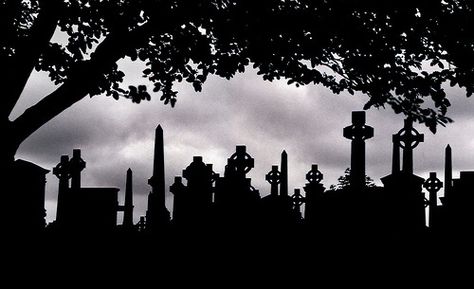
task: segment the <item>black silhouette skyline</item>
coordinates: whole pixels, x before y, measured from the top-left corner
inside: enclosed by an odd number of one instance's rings
[[[392,135],[392,157],[391,170],[381,180],[384,186],[366,186],[365,161],[365,144],[374,136],[374,128],[367,124],[365,111],[353,111],[352,123],[343,129],[343,137],[351,141],[351,166],[348,178],[349,183],[339,188],[327,190],[321,182],[325,176],[314,162],[305,176],[306,182],[303,187],[304,195],[300,188],[288,188],[288,154],[284,149],[281,153],[279,165],[273,165],[265,177],[270,187],[262,190],[270,192],[264,195],[252,185],[252,179],[246,176],[254,168],[255,159],[249,154],[245,145],[237,145],[234,152],[227,160],[223,175],[213,172],[213,165],[204,163],[202,156],[194,156],[192,162],[182,171],[182,175],[174,177],[174,183],[168,188],[174,198],[172,213],[166,208],[165,193],[168,189],[164,186],[166,178],[163,129],[160,124],[156,127],[153,163],[153,174],[148,181],[150,189],[146,214],[141,216],[139,222],[133,223],[134,203],[133,171],[129,168],[126,173],[125,202],[120,206],[118,198],[118,188],[108,187],[84,187],[82,183],[82,173],[87,166],[79,149],[74,149],[71,159],[67,154],[62,156],[52,172],[58,179],[57,219],[46,225],[44,211],[44,185],[41,181],[49,171],[22,160],[16,161],[15,169],[22,173],[18,174],[31,180],[28,187],[17,187],[25,193],[18,196],[26,209],[19,220],[18,232],[40,232],[94,234],[112,234],[116,232],[153,235],[166,234],[171,229],[186,234],[186,230],[217,233],[222,230],[227,231],[243,230],[248,234],[254,230],[286,231],[295,229],[316,236],[329,233],[336,236],[362,235],[364,239],[372,236],[386,238],[391,242],[403,238],[448,238],[454,234],[466,234],[473,218],[469,205],[472,197],[469,192],[472,182],[473,171],[460,171],[460,178],[452,178],[452,148],[447,144],[444,154],[444,182],[437,178],[436,172],[431,172],[427,180],[414,173],[413,151],[425,140],[424,135],[416,130],[411,119],[405,119],[403,127]],[[124,212],[120,225],[117,221],[118,212]],[[438,194],[443,186],[446,190],[443,196]],[[430,217],[426,222],[427,211]]]
[[[123,173],[124,189],[104,186],[94,187],[86,183],[83,178],[94,165],[80,149],[73,149],[72,154],[60,156],[58,164],[48,171],[28,161],[16,160],[15,166],[21,179],[30,181],[16,187],[24,193],[13,201],[22,203],[23,213],[17,217],[15,227],[5,231],[11,237],[31,236],[35,238],[28,249],[19,251],[19,255],[28,254],[27,258],[76,266],[81,262],[96,260],[89,267],[110,266],[118,260],[122,262],[153,260],[165,260],[174,266],[193,265],[195,258],[219,263],[226,268],[217,268],[215,272],[234,270],[234,260],[254,260],[246,268],[259,271],[261,267],[288,270],[286,259],[299,263],[308,258],[315,261],[308,269],[321,266],[325,272],[336,273],[331,266],[353,264],[354,258],[372,262],[364,267],[382,271],[402,263],[405,271],[431,268],[430,260],[450,260],[450,253],[462,252],[468,243],[474,216],[470,207],[473,200],[471,189],[474,184],[474,171],[461,171],[458,179],[451,159],[455,153],[448,144],[442,156],[445,168],[441,176],[432,171],[426,179],[416,175],[414,155],[418,154],[425,139],[409,119],[405,120],[402,128],[392,133],[392,161],[386,164],[385,176],[381,181],[384,186],[365,186],[365,170],[364,145],[368,144],[377,128],[372,126],[364,111],[354,111],[349,124],[341,132],[340,137],[351,143],[352,149],[348,154],[358,154],[351,163],[348,185],[331,189],[324,186],[324,169],[315,162],[308,165],[305,181],[297,188],[287,183],[291,156],[283,149],[264,177],[267,183],[264,187],[255,187],[248,175],[257,162],[245,145],[236,145],[234,153],[228,157],[223,175],[216,173],[213,165],[205,162],[201,156],[192,156],[192,162],[173,178],[173,185],[165,187],[165,179],[169,178],[164,165],[167,159],[165,151],[166,133],[159,124],[154,131],[153,175],[148,179],[149,193],[146,213],[135,210],[135,184],[141,180],[135,179],[132,168]],[[52,222],[44,222],[44,176],[49,173],[55,175],[58,197],[57,219]],[[207,268],[180,267],[179,272],[194,272],[198,275]],[[174,197],[172,208],[166,208],[165,191]],[[361,268],[351,269],[343,267],[336,271],[357,273]],[[24,240],[10,247],[22,246]],[[330,278],[323,274],[318,280]],[[435,255],[425,253],[437,250]],[[44,270],[37,267],[36,272]]]
[[[349,95],[336,96],[321,88],[316,87],[298,88],[293,87],[285,88],[282,84],[257,81],[250,72],[239,78],[228,82],[213,80],[201,96],[183,93],[183,101],[176,107],[169,110],[158,102],[140,106],[131,106],[125,102],[95,99],[79,104],[36,134],[20,150],[17,157],[33,161],[48,169],[57,163],[57,155],[69,153],[72,148],[79,147],[88,154],[88,161],[102,164],[88,169],[90,173],[84,176],[91,185],[111,184],[124,190],[123,171],[131,167],[134,171],[135,177],[143,181],[136,183],[136,210],[145,212],[148,187],[146,181],[152,173],[152,164],[149,160],[153,152],[153,131],[157,123],[162,123],[168,132],[165,149],[172,160],[166,163],[167,171],[172,175],[178,174],[191,160],[186,151],[193,155],[202,155],[205,161],[212,162],[219,173],[223,173],[222,168],[225,164],[225,155],[231,154],[234,144],[245,143],[253,152],[253,156],[258,160],[251,174],[257,187],[263,187],[266,182],[262,176],[274,162],[274,156],[283,148],[290,153],[290,184],[295,187],[305,180],[302,176],[306,173],[306,158],[321,159],[320,163],[326,167],[324,183],[326,187],[336,183],[338,178],[350,164],[350,143],[340,136],[342,129],[337,119],[349,124],[351,110],[360,108],[363,104],[363,97],[355,98]],[[443,163],[437,156],[445,150],[440,140],[448,139],[453,147],[461,151],[469,149],[469,135],[461,132],[472,126],[466,114],[472,102],[467,99],[461,98],[454,101],[452,114],[456,121],[434,135],[421,125],[417,128],[424,132],[428,141],[422,144],[422,150],[415,156],[417,173],[427,178],[430,170],[443,174]],[[379,129],[368,146],[367,157],[367,174],[379,184],[385,170],[385,163],[390,161],[390,131],[398,130],[403,120],[401,116],[391,114],[387,111],[367,111],[367,116],[374,127],[387,127],[387,131]],[[48,173],[47,193],[48,221],[54,220],[56,205],[56,179]],[[207,101],[218,107],[231,107],[227,115],[205,113],[207,121],[199,118],[206,111]],[[473,159],[454,155],[454,163],[462,170],[468,170]],[[272,121],[260,112],[269,109],[274,116],[280,113],[291,122],[287,124]],[[302,102],[289,112],[285,112],[287,95],[296,95]],[[119,113],[125,113],[128,119],[144,119],[142,123],[131,126],[119,118]],[[252,136],[263,132],[267,140],[277,145],[267,146]],[[235,129],[226,134],[224,124],[235,122]],[[232,115],[245,115],[248,120],[240,124]],[[317,114],[295,111],[306,105]],[[252,109],[261,100],[269,105],[258,110]],[[94,120],[93,130],[89,127],[90,119],[81,117],[86,113]],[[172,208],[172,195],[167,193],[167,206]],[[218,94],[224,87],[230,96]],[[237,106],[231,103],[234,99],[241,99]],[[171,185],[173,178],[166,178],[167,185]],[[323,116],[333,114],[335,119]],[[105,115],[105,120],[98,120]]]

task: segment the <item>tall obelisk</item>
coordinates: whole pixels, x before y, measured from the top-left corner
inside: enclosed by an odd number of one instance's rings
[[[449,198],[452,185],[452,151],[450,145],[448,144],[445,150],[445,166],[444,185],[445,185],[444,192],[444,200],[448,200]]]
[[[129,168],[127,171],[126,177],[126,181],[125,198],[124,208],[123,227],[127,229],[132,229],[133,227],[133,182],[133,174],[131,169]]]
[[[159,124],[155,131],[154,163],[153,164],[153,176],[148,180],[148,184],[152,187],[152,191],[149,193],[148,200],[148,209],[146,213],[146,226],[148,231],[155,231],[169,224],[170,218],[170,214],[165,205],[165,180],[164,157],[163,130]]]
[[[281,172],[280,177],[281,175],[280,188],[280,196],[284,197],[288,197],[288,157],[287,153],[284,149],[281,155]]]

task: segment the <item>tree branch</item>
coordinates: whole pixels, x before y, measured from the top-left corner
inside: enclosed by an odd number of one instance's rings
[[[99,45],[91,56],[90,60],[77,63],[75,68],[67,81],[53,92],[25,111],[25,112],[12,122],[13,127],[15,142],[18,146],[29,136],[46,123],[77,102],[89,94],[90,89],[97,85],[97,79],[109,70],[112,65],[125,56],[126,52],[131,42],[137,45],[146,40],[146,32],[149,27],[143,26],[133,31],[123,30],[111,32]]]
[[[57,1],[51,0],[40,1],[40,12],[30,31],[30,37],[20,40],[16,49],[15,56],[8,60],[8,64],[3,70],[1,74],[0,80],[3,91],[2,103],[0,111],[0,118],[7,119],[17,102],[42,52],[46,48],[56,29],[58,16],[54,10],[58,10]]]
[[[82,89],[78,82],[79,81],[68,81],[53,92],[45,97],[37,103],[29,108],[20,116],[12,122],[12,124],[14,135],[12,137],[18,146],[28,137],[39,128],[75,103],[83,98],[87,95],[87,91],[84,85]]]

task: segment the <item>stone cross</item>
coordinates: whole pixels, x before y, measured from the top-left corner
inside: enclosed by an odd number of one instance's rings
[[[305,204],[305,198],[301,195],[300,190],[301,189],[294,189],[294,193],[291,197],[292,202],[293,204],[293,208],[299,219],[300,217],[301,219],[301,206],[304,202]]]
[[[228,164],[231,169],[239,176],[245,176],[245,174],[249,172],[254,166],[254,160],[246,151],[246,146],[242,145],[238,146],[236,146],[236,151],[228,160]]]
[[[424,182],[423,186],[429,193],[429,227],[433,227],[435,218],[434,213],[436,209],[437,205],[437,193],[443,186],[443,182],[440,181],[437,177],[436,172],[430,172],[430,177]]]
[[[207,172],[208,168],[204,162],[201,156],[193,156],[193,161],[187,168],[183,170],[183,177],[188,180],[188,186],[190,185],[189,182],[191,182],[191,186],[202,181],[202,178],[207,177],[208,173]]]
[[[403,166],[402,171],[406,173],[413,173],[413,150],[419,143],[424,141],[424,135],[419,133],[416,129],[413,128],[413,124],[412,120],[408,118],[404,122],[404,127],[398,133],[393,136],[393,141],[397,143],[403,150]]]
[[[64,217],[67,213],[67,201],[64,200],[67,198],[67,191],[69,188],[69,179],[71,178],[69,160],[69,155],[62,155],[60,159],[60,163],[53,168],[52,173],[59,179],[59,183],[57,204],[56,221],[61,223],[65,217]]]
[[[190,192],[196,196],[193,197],[198,197],[201,201],[207,204],[212,203],[212,186],[214,175],[211,164],[205,164],[203,161],[201,156],[194,156],[193,161],[183,172],[183,178],[187,179],[187,186]]]
[[[170,187],[170,192],[174,195],[173,208],[173,220],[175,223],[179,222],[181,216],[187,212],[182,212],[182,209],[186,211],[186,207],[185,204],[181,203],[186,196],[185,195],[187,187],[183,184],[181,177],[177,176],[174,178],[174,182]]]
[[[69,181],[68,181],[71,176],[70,177],[69,156],[67,155],[62,155],[60,159],[60,163],[59,163],[53,168],[52,172],[59,180],[59,184],[60,190],[69,188]]]
[[[323,174],[319,170],[317,164],[312,164],[311,170],[307,172],[306,177],[307,182],[303,188],[305,192],[305,220],[308,224],[320,222],[320,215],[322,211],[323,200],[323,196],[325,189],[321,182],[323,179]]]
[[[364,111],[353,111],[352,114],[352,125],[344,128],[343,132],[343,136],[348,139],[352,140],[351,147],[351,173],[350,178],[351,182],[351,186],[356,189],[362,189],[365,185],[365,140],[372,138],[374,134],[374,130],[372,127],[365,124],[365,119],[366,119]]]
[[[277,196],[278,194],[278,184],[280,183],[281,179],[281,174],[278,170],[278,166],[277,165],[273,165],[271,171],[267,173],[266,178],[265,176],[266,181],[270,183],[271,185],[271,195],[273,196]]]
[[[81,188],[81,174],[82,170],[86,167],[86,163],[81,157],[81,150],[79,149],[74,149],[73,152],[73,157],[71,158],[69,166],[70,166],[71,180],[71,189],[76,190],[80,188]]]
[[[323,178],[323,174],[318,170],[318,165],[316,164],[312,164],[312,168],[311,169],[306,175],[306,180],[311,184],[319,184]]]

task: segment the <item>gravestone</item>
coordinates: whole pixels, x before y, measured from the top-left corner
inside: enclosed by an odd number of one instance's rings
[[[180,224],[186,221],[186,214],[189,209],[189,206],[187,200],[186,192],[187,188],[182,181],[182,177],[176,176],[173,183],[170,187],[170,192],[174,195],[173,206],[173,216],[172,220],[173,224]]]
[[[254,167],[254,159],[246,152],[246,146],[240,145],[236,147],[236,151],[228,160],[223,177],[218,177],[215,182],[215,191],[214,206],[216,215],[214,220],[222,225],[229,224],[240,226],[244,224],[248,226],[255,222],[255,220],[260,199],[259,191],[252,186],[250,178],[246,178],[246,174]]]
[[[163,131],[161,125],[158,125],[155,131],[154,162],[153,160],[153,175],[148,181],[148,183],[152,189],[148,196],[148,203],[146,215],[147,229],[150,232],[155,233],[160,230],[165,228],[169,225],[170,219],[170,214],[165,205],[165,177],[164,154]]]
[[[284,197],[288,197],[288,157],[287,153],[284,149],[281,154],[281,167],[280,186],[280,196]]]
[[[70,197],[69,190],[69,180],[71,177],[69,162],[69,155],[62,155],[58,164],[53,168],[52,172],[59,180],[59,184],[57,202],[56,217],[56,221],[57,225],[61,226],[61,225],[67,217],[68,212],[71,210],[67,208],[68,203],[69,203],[67,199]]]
[[[270,183],[271,187],[270,194],[261,199],[261,220],[264,225],[262,226],[276,230],[280,230],[283,228],[294,224],[296,220],[295,213],[293,209],[293,201],[285,192],[287,190],[281,190],[283,179],[283,175],[287,175],[280,172],[277,165],[273,165],[272,168],[265,177],[266,181]],[[282,155],[282,165],[286,167],[286,151]],[[280,186],[280,192],[283,192],[279,194],[279,184]]]
[[[361,191],[365,186],[365,141],[373,137],[374,133],[374,129],[372,127],[365,124],[366,116],[364,111],[354,111],[352,114],[352,125],[348,126],[343,129],[343,136],[351,140],[351,166],[350,181],[352,190]]]
[[[402,171],[409,173],[413,173],[413,149],[417,147],[419,143],[424,141],[424,135],[419,133],[415,128],[413,128],[413,121],[409,118],[404,120],[404,127],[397,134],[393,136],[393,141],[397,143],[399,147],[403,148],[403,166]]]
[[[183,178],[187,179],[187,187],[189,192],[192,196],[194,200],[197,207],[201,207],[203,209],[211,204],[212,200],[212,186],[214,173],[212,170],[212,165],[206,165],[202,160],[202,156],[195,156],[192,163],[182,172]]]
[[[403,168],[398,170],[396,165],[392,164],[392,174],[381,178],[384,187],[388,216],[387,224],[392,227],[395,232],[402,234],[422,233],[426,228],[425,205],[425,198],[422,189],[425,180],[417,175],[413,174],[413,150],[418,144],[424,140],[424,136],[414,129],[411,119],[404,120],[404,126],[397,134],[393,135],[392,139],[394,151],[394,161],[397,162],[396,157],[399,153],[397,151],[400,147],[403,151]]]
[[[436,173],[437,172],[430,172],[430,177],[424,182],[423,186],[429,193],[429,226],[430,228],[434,228],[436,224],[437,212],[437,207],[438,209],[437,202],[437,193],[443,186],[443,182],[442,182],[437,178]]]
[[[73,190],[77,190],[82,187],[81,186],[81,173],[84,169],[86,167],[86,163],[81,157],[81,150],[79,149],[74,149],[73,152],[73,156],[70,160],[69,163],[69,167],[71,178],[71,189]]]
[[[447,205],[448,201],[449,200],[452,188],[452,150],[449,144],[448,144],[445,149],[445,165],[444,186],[444,195],[441,199],[443,205]]]
[[[228,167],[231,173],[235,173],[236,177],[241,178],[245,178],[245,176],[254,166],[254,160],[246,151],[246,146],[241,145],[237,145],[239,146],[236,146],[236,151],[228,160]]]
[[[206,223],[209,217],[213,199],[213,183],[217,175],[213,172],[211,164],[205,164],[203,161],[201,156],[195,156],[192,163],[183,171],[182,175],[187,180],[187,184],[185,192],[180,199],[178,195],[178,210],[181,205],[181,209],[176,216],[178,222],[186,223],[201,224]],[[175,185],[179,187],[179,183]],[[172,188],[176,190],[180,188]]]
[[[474,202],[474,195],[472,191],[474,186],[474,171],[461,171],[458,178],[452,179],[452,187],[449,196],[449,198],[444,206],[446,221],[446,234],[453,234],[453,238],[470,237],[472,236],[472,224],[474,224],[474,213],[472,209],[472,205]]]
[[[295,218],[297,222],[301,222],[302,218],[301,210],[301,206],[304,204],[306,199],[301,195],[300,190],[301,189],[294,189],[294,193],[291,197],[291,199],[293,206],[292,208],[294,213]]]
[[[280,184],[281,178],[281,174],[278,170],[278,166],[277,165],[273,165],[271,171],[267,173],[267,174],[265,177],[266,181],[270,183],[271,187],[271,193],[269,193],[273,196],[277,196],[278,194],[278,185]]]
[[[312,164],[311,170],[306,174],[306,179],[308,182],[303,188],[306,194],[305,215],[304,213],[305,222],[313,225],[320,224],[323,213],[324,201],[324,195],[325,187],[320,183],[323,179],[323,174],[319,170],[317,164]]]
[[[133,207],[134,209],[133,200],[133,173],[130,167],[127,171],[126,176],[125,202],[123,206],[119,206],[118,211],[123,211],[123,217],[122,228],[126,231],[130,231],[134,229],[133,218]]]
[[[82,158],[80,149],[74,149],[72,158],[68,160],[68,155],[61,156],[61,162],[53,169],[53,173],[59,178],[60,188],[58,198],[57,218],[55,224],[57,229],[74,233],[91,232],[101,234],[110,233],[117,228],[117,213],[119,209],[118,200],[118,188],[108,187],[82,187],[81,182],[81,173],[86,163]],[[69,188],[68,179],[71,178],[71,188]]]
[[[46,223],[45,219],[46,215],[45,204],[45,193],[46,175],[49,171],[31,162],[20,159],[16,159],[8,172],[2,172],[2,174],[9,174],[8,184],[5,186],[11,186],[12,191],[6,191],[3,197],[4,205],[2,209],[6,214],[2,220],[2,225],[0,229],[3,232],[2,239],[7,240],[10,236],[5,233],[17,234],[20,236],[24,234],[39,233],[44,230]]]

